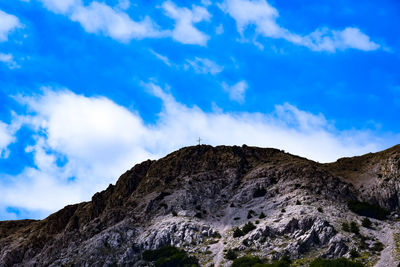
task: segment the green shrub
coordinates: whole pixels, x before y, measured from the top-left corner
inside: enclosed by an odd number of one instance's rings
[[[354,201],[349,201],[348,204],[348,208],[353,212],[359,215],[363,216],[377,219],[382,220],[386,219],[389,213],[388,211],[377,205],[364,202]]]
[[[283,207],[281,210],[282,213],[286,212],[286,211]]]
[[[259,219],[262,219],[266,217],[266,216],[262,211],[259,216]]]
[[[173,216],[177,216],[177,212],[173,210],[172,213]]]
[[[301,202],[298,200],[296,200],[296,205],[301,205]]]
[[[225,253],[224,257],[229,260],[235,260],[238,256],[236,252],[236,251],[230,249]]]
[[[255,229],[256,229],[256,227],[252,222],[248,222],[242,229],[244,235],[245,235]]]
[[[342,225],[342,230],[348,232],[350,232],[350,227],[348,223],[347,222],[343,222]]]
[[[165,246],[161,248],[156,250],[148,250],[143,252],[142,258],[146,261],[154,262],[155,267],[177,267],[196,266],[200,266],[196,257],[190,256],[183,250],[170,246]]]
[[[267,192],[266,189],[265,190],[262,186],[261,188],[258,188],[254,191],[253,196],[255,198],[261,197],[265,196]]]
[[[331,260],[319,258],[310,263],[309,267],[363,267],[364,265],[360,263],[351,261],[347,259],[343,258],[342,258]]]
[[[290,258],[286,255],[284,256],[278,261],[268,264],[265,265],[265,267],[289,267],[291,263],[291,262]]]
[[[372,224],[372,222],[366,217],[364,218],[363,218],[362,222],[362,226],[366,228],[371,228]]]
[[[378,241],[376,242],[375,242],[372,248],[373,251],[375,251],[379,252],[383,250],[384,248],[384,247],[383,243],[382,243]]]
[[[259,224],[260,222],[261,221],[257,220],[256,219],[255,224]]]
[[[249,256],[244,256],[239,258],[238,258],[234,260],[231,266],[232,267],[252,267],[257,264],[261,264],[263,263],[260,258]]]
[[[233,236],[235,238],[243,236],[255,229],[256,229],[256,227],[252,222],[248,222],[248,223],[244,225],[242,229],[241,229],[237,227],[234,229]]]
[[[350,232],[354,233],[358,235],[359,233],[359,227],[356,222],[352,221],[350,224]]]
[[[317,211],[323,213],[323,210],[320,206],[319,208],[318,206]]]
[[[237,228],[239,227],[235,228],[233,233],[233,237],[236,238],[240,237],[244,235],[243,231],[239,228]]]
[[[251,219],[253,215],[255,212],[252,210],[250,210],[249,212],[248,210],[247,219]]]
[[[196,218],[200,218],[201,219],[203,217],[201,212],[197,212],[195,215]]]
[[[217,238],[221,238],[221,234],[217,231],[216,230],[214,237]]]
[[[251,256],[246,256],[235,259],[232,264],[231,267],[289,267],[291,262],[289,258],[288,257],[284,257],[278,261],[276,261],[272,263],[263,263],[263,262],[260,258]]]
[[[359,253],[356,249],[352,248],[354,249],[350,250],[350,257],[353,258],[357,258],[361,255]]]

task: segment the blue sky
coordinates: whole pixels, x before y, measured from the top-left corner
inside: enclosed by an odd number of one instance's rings
[[[42,218],[68,204],[89,200],[92,194],[115,182],[119,175],[137,163],[149,158],[156,159],[183,146],[194,145],[199,135],[208,145],[252,145],[277,148],[321,162],[333,161],[340,157],[357,155],[380,150],[400,143],[400,125],[398,117],[400,109],[400,28],[400,4],[396,1],[355,1],[333,0],[320,1],[236,0],[203,1],[63,0],[0,0],[0,219]]]

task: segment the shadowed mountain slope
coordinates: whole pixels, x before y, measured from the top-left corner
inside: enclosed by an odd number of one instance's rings
[[[332,258],[350,255],[352,248],[365,253],[364,261],[379,263],[380,253],[372,249],[375,243],[382,241],[388,250],[398,225],[394,218],[399,207],[400,165],[400,150],[399,146],[377,153],[351,158],[343,158],[334,163],[320,164],[276,149],[241,146],[221,146],[215,147],[202,145],[183,148],[157,161],[146,161],[133,167],[122,175],[115,184],[94,195],[91,201],[68,206],[40,221],[29,220],[0,222],[0,266],[113,266],[151,266],[140,258],[143,251],[169,245],[181,247],[199,259],[201,265],[229,266],[231,261],[224,258],[224,250],[233,249],[240,254],[253,254],[272,260],[287,254],[296,261],[308,262],[317,256]],[[361,224],[362,217],[350,211],[346,205],[352,199],[377,204],[393,213],[386,221],[371,219],[374,228],[361,228],[361,234],[369,238],[359,239],[354,233],[342,231],[342,224],[352,221]],[[240,237],[233,237],[234,227],[241,227],[250,221],[256,228]],[[397,258],[391,255],[391,263],[396,263]],[[391,234],[392,238],[386,242],[384,237]]]

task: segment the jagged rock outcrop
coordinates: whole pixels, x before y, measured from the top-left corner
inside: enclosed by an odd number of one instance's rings
[[[91,201],[68,206],[40,221],[31,220],[0,222],[0,266],[104,266],[119,265],[123,266],[146,265],[141,259],[141,252],[167,245],[178,246],[198,257],[202,265],[229,266],[230,261],[223,258],[224,250],[234,249],[243,254],[252,253],[265,258],[276,259],[287,254],[293,259],[321,256],[329,258],[348,256],[350,249],[359,246],[361,238],[342,230],[341,223],[354,221],[360,225],[361,217],[348,210],[347,201],[357,199],[377,204],[394,212],[399,208],[400,164],[400,148],[396,147],[379,153],[353,158],[342,159],[330,164],[321,164],[277,150],[244,146],[222,147],[202,146],[184,148],[156,161],[149,160],[137,165],[122,175],[115,184],[94,195]],[[393,222],[372,220],[375,225],[374,229],[361,228],[361,234],[366,236],[371,244],[380,240],[379,229]],[[255,227],[241,236],[233,236],[234,228],[243,228],[250,221]],[[380,254],[372,251],[367,260],[376,260]]]

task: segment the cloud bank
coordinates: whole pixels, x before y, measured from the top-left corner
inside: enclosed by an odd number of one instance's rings
[[[351,48],[366,51],[370,51],[379,49],[381,45],[372,42],[366,34],[362,33],[360,29],[352,27],[347,27],[343,30],[331,30],[327,28],[320,28],[309,34],[304,36],[296,34],[285,28],[280,26],[277,22],[279,15],[279,11],[264,0],[225,0],[220,6],[222,10],[228,14],[236,21],[237,29],[242,36],[245,30],[250,26],[255,26],[255,32],[261,36],[278,39],[284,39],[294,44],[304,46],[314,51],[323,51],[334,52],[337,50],[345,50]]]
[[[48,214],[68,204],[90,199],[92,194],[115,182],[117,177],[135,164],[149,158],[156,159],[183,146],[194,145],[199,136],[209,145],[250,145],[283,149],[291,153],[303,156],[320,161],[331,161],[343,156],[350,156],[378,150],[382,147],[382,141],[367,132],[357,131],[339,131],[320,114],[313,114],[299,109],[289,104],[277,105],[272,114],[252,113],[206,112],[195,106],[189,107],[176,101],[172,95],[168,94],[160,87],[152,83],[143,84],[155,96],[162,100],[162,109],[155,124],[146,124],[137,111],[127,109],[104,97],[89,97],[78,95],[67,90],[57,91],[46,89],[42,95],[16,98],[22,105],[26,105],[28,112],[15,117],[14,124],[28,126],[33,131],[34,144],[26,148],[26,152],[33,156],[34,166],[27,167],[18,175],[2,174],[0,181],[0,207],[15,207],[25,210],[39,212],[36,214]],[[0,146],[3,156],[8,143],[15,141],[6,124],[0,123]]]

